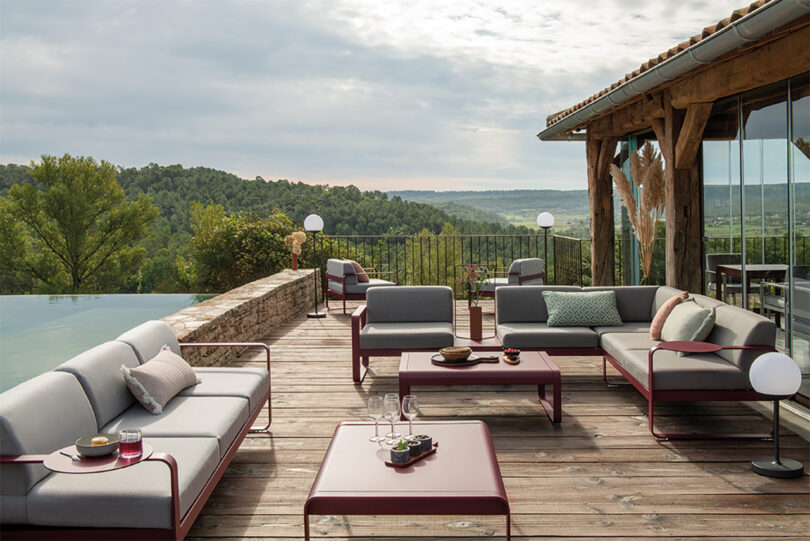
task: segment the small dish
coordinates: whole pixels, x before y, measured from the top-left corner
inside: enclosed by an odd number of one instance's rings
[[[75,444],[78,452],[82,457],[91,458],[105,456],[110,454],[117,450],[119,445],[117,434],[96,434],[83,437],[78,439]],[[92,438],[103,437],[108,438],[108,443],[100,445],[92,445]]]

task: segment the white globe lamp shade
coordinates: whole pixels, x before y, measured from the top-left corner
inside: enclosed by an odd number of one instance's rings
[[[799,390],[802,378],[800,369],[794,360],[787,355],[776,352],[770,352],[762,355],[753,362],[749,371],[749,378],[754,390],[761,394],[771,396],[791,396]]]
[[[304,226],[305,230],[313,232],[318,232],[323,230],[324,225],[324,221],[319,215],[315,214],[310,214],[305,218],[304,222]]]
[[[541,212],[537,217],[537,224],[542,228],[551,228],[554,224],[554,217],[551,213],[547,212]]]

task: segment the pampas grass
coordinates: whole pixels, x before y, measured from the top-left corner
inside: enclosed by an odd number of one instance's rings
[[[654,149],[650,143],[646,142],[642,148],[630,156],[630,171],[638,191],[640,202],[634,197],[632,187],[622,170],[617,165],[611,165],[610,171],[623,205],[627,210],[629,218],[639,245],[643,275],[646,281],[649,277],[655,243],[656,224],[663,214],[665,206],[664,191],[664,172],[663,161],[660,154]]]

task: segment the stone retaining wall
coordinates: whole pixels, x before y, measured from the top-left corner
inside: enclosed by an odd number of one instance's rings
[[[286,270],[232,290],[163,318],[170,326],[180,342],[258,342],[269,336],[274,328],[313,306],[313,269],[292,271]],[[183,352],[184,357],[193,366],[220,366],[228,364],[242,348],[212,348],[198,349],[186,348]]]

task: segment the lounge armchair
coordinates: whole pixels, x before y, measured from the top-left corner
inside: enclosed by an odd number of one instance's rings
[[[184,539],[260,412],[270,397],[269,348],[264,344],[179,344],[165,321],[150,321],[117,338],[84,352],[52,370],[0,394],[0,506],[3,510],[0,537],[48,539]],[[180,392],[165,405],[161,414],[155,416],[134,400],[121,373],[121,365],[135,369],[166,345],[177,354],[181,347],[244,347],[251,345],[263,347],[267,353],[268,369],[215,367],[193,369],[201,382]],[[146,443],[155,450],[151,457],[141,463],[112,471],[84,474],[53,473],[41,465],[48,454],[74,443],[80,437],[101,433],[114,433],[123,428],[141,428]]]
[[[390,356],[399,355],[404,351],[437,350],[454,344],[453,314],[453,291],[447,286],[403,286],[399,287],[377,287],[368,291],[365,305],[361,305],[352,315],[352,376],[354,382],[361,382],[366,374],[370,356]]]
[[[537,258],[527,258],[513,261],[508,269],[506,277],[499,277],[497,268],[494,276],[484,281],[478,294],[482,297],[486,297],[495,298],[495,288],[507,285],[541,285],[545,284],[545,278],[544,263],[543,259]]]
[[[327,284],[326,307],[329,308],[329,297],[342,299],[343,307],[343,313],[347,315],[346,308],[346,300],[365,300],[367,291],[372,288],[382,286],[395,286],[398,281],[394,272],[384,272],[371,268],[362,268],[350,260],[328,259],[325,277]],[[383,275],[393,275],[394,282],[378,278]]]

